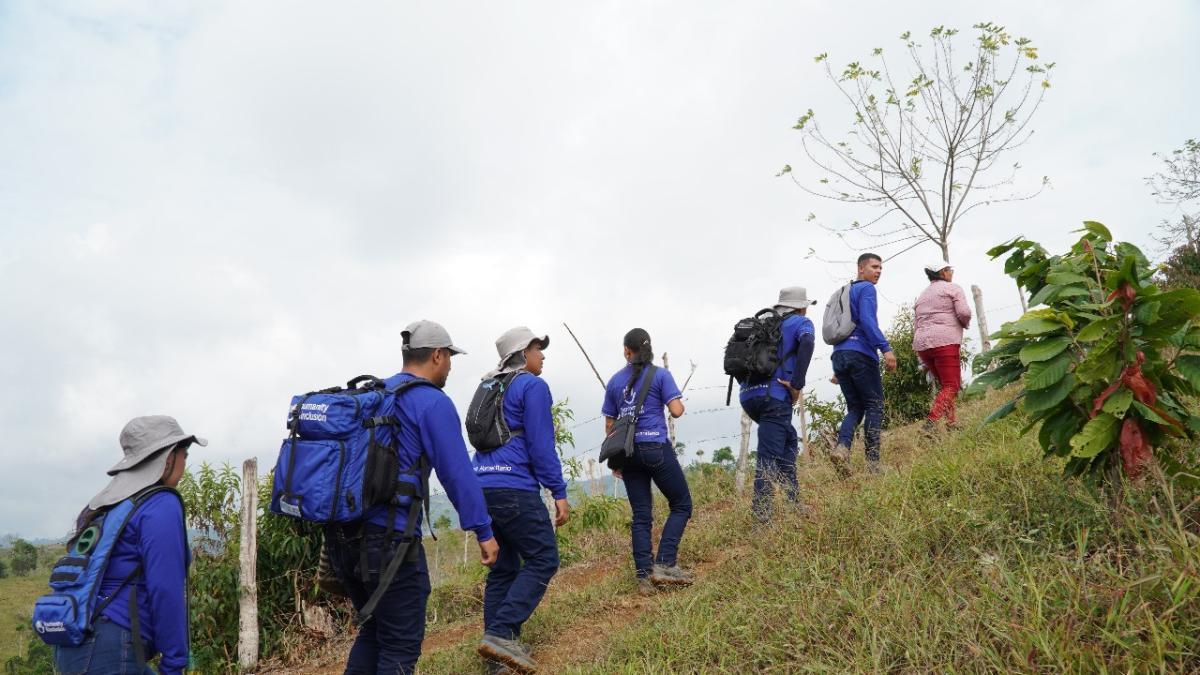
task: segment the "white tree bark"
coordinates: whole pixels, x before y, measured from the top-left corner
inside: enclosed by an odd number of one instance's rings
[[[983,297],[981,289],[975,284],[971,288],[975,304],[977,323],[980,332],[981,346],[981,354],[991,350],[991,346],[986,314],[984,307]]]

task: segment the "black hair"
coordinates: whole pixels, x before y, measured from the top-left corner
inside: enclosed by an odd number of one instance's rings
[[[857,260],[857,264],[860,268],[866,261],[874,260],[882,262],[882,258],[877,254],[868,252],[860,255]]]
[[[932,272],[927,269],[924,270],[927,277],[930,282],[938,281],[942,279],[941,275],[941,271],[936,272]]]
[[[625,390],[625,395],[628,396],[646,366],[653,361],[653,350],[650,335],[644,329],[634,328],[624,335],[623,346],[635,352],[630,362],[633,367],[633,371]]]
[[[414,348],[410,349],[406,348],[402,352],[404,366],[417,365],[421,365],[426,363],[431,359],[433,354],[439,348],[428,347],[424,348]]]

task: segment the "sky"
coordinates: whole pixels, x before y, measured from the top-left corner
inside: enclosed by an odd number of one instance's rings
[[[873,47],[898,48],[900,32],[994,21],[1034,40],[1044,60],[1058,63],[1031,141],[1014,154],[1029,186],[1049,175],[1052,187],[1032,201],[978,209],[961,224],[951,243],[958,284],[982,287],[991,329],[1019,315],[1017,290],[983,251],[1020,233],[1062,249],[1082,219],[1105,221],[1117,236],[1153,251],[1152,232],[1172,209],[1156,202],[1142,180],[1158,168],[1154,156],[1199,135],[1200,83],[1199,4],[1188,0],[975,3],[673,2],[377,3],[147,2],[0,2],[0,409],[0,533],[60,537],[121,455],[117,434],[134,415],[169,414],[212,442],[189,460],[234,463],[256,456],[264,473],[277,456],[289,396],[371,373],[387,377],[400,369],[400,330],[418,318],[440,321],[469,355],[456,358],[447,391],[463,411],[480,376],[495,365],[494,338],[516,324],[551,335],[544,378],[575,412],[576,452],[585,460],[600,441],[600,385],[562,325],[570,324],[605,379],[623,365],[621,338],[632,327],[646,328],[680,380],[697,364],[677,435],[691,453],[737,443],[739,407],[724,408],[722,348],[735,321],[773,303],[781,286],[804,285],[821,302],[853,274],[851,249],[806,218],[842,226],[871,213],[812,198],[777,171],[785,164],[811,179],[793,123],[809,107],[830,131],[849,115],[812,56],[826,51],[834,65],[867,58]],[[925,285],[921,265],[939,254],[931,244],[888,260],[879,287],[884,324]],[[820,345],[809,374],[810,388],[832,397],[828,348]]]

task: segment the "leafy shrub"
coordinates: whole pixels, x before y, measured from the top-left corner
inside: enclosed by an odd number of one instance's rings
[[[826,451],[833,449],[836,445],[840,425],[846,413],[845,399],[839,393],[833,400],[827,401],[821,400],[814,391],[805,394],[805,409],[807,416],[809,442],[823,446]]]
[[[1200,292],[1193,289],[1160,290],[1152,281],[1153,272],[1146,257],[1132,243],[1116,242],[1102,223],[1086,222],[1080,239],[1066,254],[1050,256],[1038,243],[1021,237],[988,251],[993,258],[1009,253],[1004,269],[1031,296],[1031,306],[1044,305],[1003,326],[996,336],[1002,340],[980,360],[995,368],[978,378],[972,387],[1000,387],[1019,380],[1022,386],[1017,396],[992,414],[988,421],[1009,415],[1019,405],[1029,420],[1025,433],[1040,426],[1037,439],[1046,454],[1067,457],[1066,474],[1116,478],[1121,468],[1130,476],[1137,476],[1146,462],[1174,439],[1193,441],[1200,432],[1200,416],[1192,399],[1200,392]],[[1169,452],[1159,452],[1158,459],[1175,475],[1185,470]],[[1183,456],[1184,464],[1194,466],[1195,458]]]
[[[18,576],[23,576],[36,569],[38,554],[36,547],[24,539],[18,538],[13,540],[11,545],[10,562],[13,573]]]
[[[7,659],[4,664],[4,671],[6,675],[52,675],[55,671],[54,667],[53,648],[31,633],[26,622],[22,622],[18,627],[17,639],[24,642],[23,656],[19,655],[13,656]]]
[[[2,559],[0,559],[0,579],[8,577],[8,567],[6,562]]]
[[[1195,289],[1200,288],[1200,245],[1192,244],[1183,244],[1174,250],[1162,267],[1161,274],[1163,285],[1169,289],[1190,288]]]

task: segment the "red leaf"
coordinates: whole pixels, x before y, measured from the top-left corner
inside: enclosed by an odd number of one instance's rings
[[[1145,405],[1150,406],[1154,405],[1156,398],[1156,390],[1151,382],[1145,377],[1141,371],[1141,365],[1140,360],[1137,364],[1127,367],[1123,379],[1125,384],[1133,393],[1136,399]]]
[[[1151,448],[1135,418],[1126,416],[1123,423],[1119,439],[1121,460],[1126,475],[1134,479],[1141,473],[1143,466],[1152,456]]]

